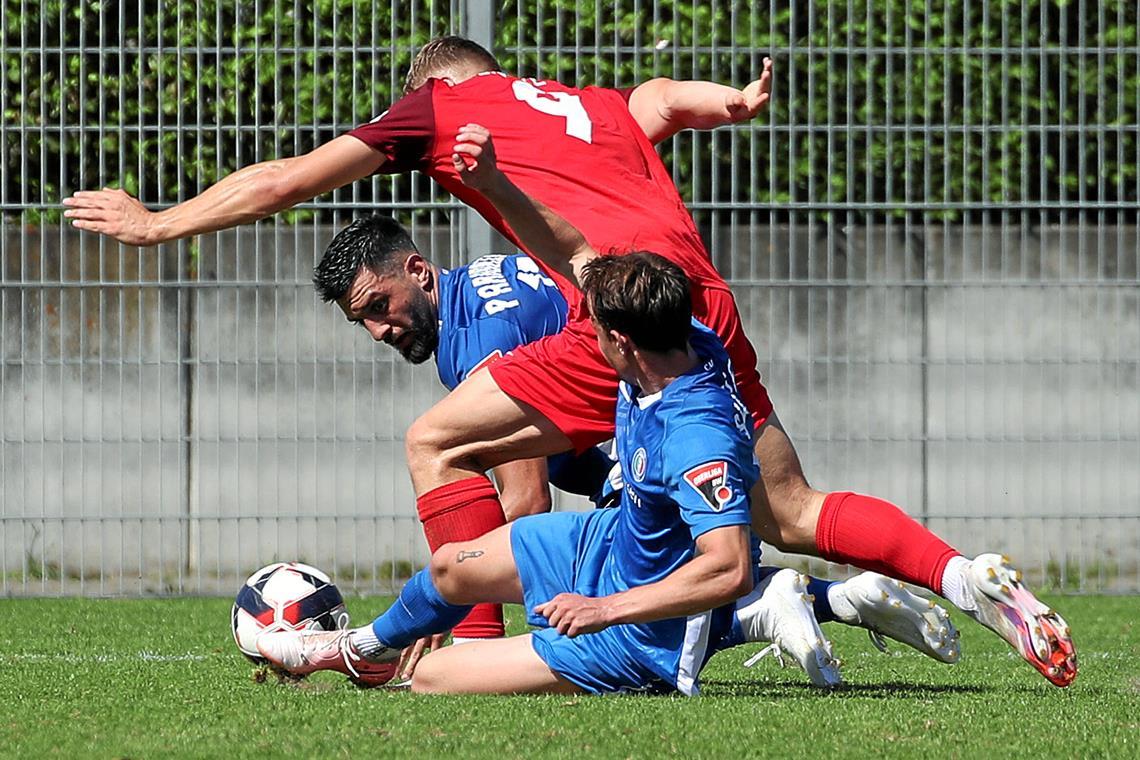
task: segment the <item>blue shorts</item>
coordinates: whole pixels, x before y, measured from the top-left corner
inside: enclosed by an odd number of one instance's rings
[[[609,593],[600,588],[605,559],[609,552],[620,509],[573,513],[553,513],[524,517],[511,524],[511,545],[522,587],[528,622],[540,628],[532,634],[532,647],[551,670],[588,692],[605,693],[628,691],[670,691],[678,689],[687,694],[697,693],[696,677],[711,653],[726,621],[730,624],[731,608],[693,617],[670,619],[647,624],[616,625],[596,633],[569,638],[548,627],[548,621],[532,609],[563,592],[595,597]]]

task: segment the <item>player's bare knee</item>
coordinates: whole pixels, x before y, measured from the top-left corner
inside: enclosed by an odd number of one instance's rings
[[[454,603],[453,599],[456,591],[455,567],[454,558],[454,544],[446,544],[433,553],[429,566],[429,570],[432,582],[439,594],[449,603]]]
[[[414,471],[430,466],[435,462],[439,461],[442,447],[442,441],[434,424],[428,415],[422,415],[414,421],[407,431],[405,437],[405,450],[409,468]]]
[[[438,658],[428,654],[417,666],[412,676],[411,691],[415,693],[431,694],[436,693],[442,693],[446,688],[446,679],[442,668],[435,665],[433,660]]]

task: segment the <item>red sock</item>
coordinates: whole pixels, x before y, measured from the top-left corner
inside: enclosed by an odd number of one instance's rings
[[[816,532],[816,543],[821,557],[833,562],[853,565],[887,575],[941,593],[941,580],[944,569],[951,558],[961,554],[894,505],[877,498],[848,492],[835,492],[827,495],[821,510]]]
[[[506,520],[496,491],[489,479],[483,476],[475,476],[438,487],[417,498],[417,508],[430,550],[434,552],[446,543],[477,538],[504,524]],[[497,604],[479,604],[474,606],[469,614],[453,631],[453,636],[465,638],[491,638],[504,636],[502,606]]]

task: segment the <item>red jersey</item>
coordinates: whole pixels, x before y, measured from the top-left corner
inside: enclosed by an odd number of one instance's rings
[[[492,133],[499,168],[523,191],[553,209],[581,231],[595,251],[619,253],[648,249],[678,263],[694,283],[694,297],[704,288],[729,289],[713,265],[693,221],[659,156],[629,111],[626,93],[598,87],[572,88],[555,82],[520,78],[489,71],[455,85],[434,78],[407,95],[374,120],[348,133],[387,156],[380,173],[425,172],[451,193],[479,213],[504,236],[523,248],[498,212],[481,194],[463,184],[451,163],[452,148],[461,125],[479,123]],[[579,295],[558,278],[569,303],[577,302]]]

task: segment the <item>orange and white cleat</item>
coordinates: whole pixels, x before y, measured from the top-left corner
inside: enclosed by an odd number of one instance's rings
[[[342,673],[359,686],[372,687],[387,684],[396,674],[400,651],[386,649],[377,657],[365,659],[351,642],[351,630],[331,631],[288,631],[263,633],[256,640],[258,651],[274,666],[294,676],[302,676],[321,670],[330,670]]]
[[[981,554],[973,560],[964,572],[973,592],[977,609],[967,613],[1003,638],[1049,681],[1060,688],[1070,685],[1077,676],[1077,658],[1069,626],[1059,614],[1036,598],[1021,582],[1022,574],[1010,564],[1008,558],[995,554]]]

